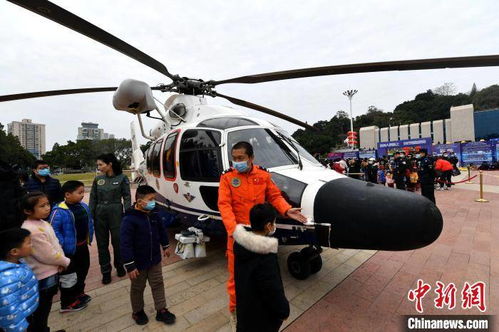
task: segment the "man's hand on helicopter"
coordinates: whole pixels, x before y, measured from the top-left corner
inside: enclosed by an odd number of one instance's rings
[[[138,277],[139,273],[140,272],[136,269],[133,270],[129,272],[128,271],[128,275],[130,279],[131,280],[136,279]]]
[[[307,218],[301,213],[302,208],[291,208],[286,212],[286,216],[297,221],[302,223],[306,223],[307,222]]]

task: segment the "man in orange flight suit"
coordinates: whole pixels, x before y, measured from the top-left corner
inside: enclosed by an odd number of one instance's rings
[[[303,223],[307,221],[306,217],[301,214],[301,208],[292,208],[283,197],[280,190],[272,181],[270,173],[262,167],[253,164],[254,156],[252,145],[246,142],[239,142],[233,146],[231,153],[233,161],[233,167],[222,174],[220,181],[218,203],[219,210],[228,235],[226,255],[228,259],[228,265],[229,277],[227,287],[229,298],[229,309],[232,314],[234,320],[236,304],[234,274],[233,233],[237,224],[241,224],[250,225],[249,216],[249,211],[254,205],[266,202],[272,204],[281,215],[298,221]]]

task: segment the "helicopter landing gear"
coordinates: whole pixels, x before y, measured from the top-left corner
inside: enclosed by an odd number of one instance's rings
[[[322,266],[322,259],[320,254],[323,250],[319,247],[310,246],[304,248],[298,252],[294,252],[289,255],[287,261],[288,270],[293,277],[299,280],[304,280],[308,278],[311,274],[314,274],[321,270]]]

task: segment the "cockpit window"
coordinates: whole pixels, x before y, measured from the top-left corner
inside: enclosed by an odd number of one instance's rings
[[[235,118],[237,117],[231,118],[224,117],[222,118],[218,118],[210,119],[200,122],[196,127],[206,127],[219,129],[224,130],[230,128],[237,127],[255,125],[259,125],[253,121],[243,118]]]
[[[269,168],[274,167],[297,164],[298,162],[296,158],[282,140],[268,129],[260,128],[252,128],[250,129],[244,129],[231,132],[228,135],[228,148],[229,160],[232,160],[231,151],[233,146],[237,143],[241,141],[249,142],[253,146],[255,155],[255,164]]]
[[[179,159],[180,164],[181,176],[182,180],[210,182],[218,182],[222,169],[221,152],[220,148],[221,138],[221,134],[219,131],[200,129],[190,129],[185,131],[181,139]]]
[[[294,207],[298,207],[301,206],[301,202],[302,196],[304,191],[307,186],[307,184],[291,178],[280,174],[275,173],[271,173],[272,179],[277,186],[278,186],[287,202]]]
[[[299,152],[301,157],[302,157],[315,164],[320,165],[321,165],[319,161],[318,161],[290,135],[285,131],[281,129],[276,130],[281,136],[284,140],[285,140],[291,145],[295,147]]]

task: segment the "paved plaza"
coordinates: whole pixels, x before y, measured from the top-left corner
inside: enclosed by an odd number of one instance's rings
[[[459,184],[450,191],[436,192],[437,203],[444,217],[444,228],[441,236],[435,243],[423,249],[400,252],[379,252],[363,250],[325,249],[322,256],[324,264],[321,271],[304,281],[295,280],[288,273],[286,267],[287,254],[301,247],[280,246],[279,257],[285,290],[291,306],[291,315],[282,328],[287,332],[304,331],[400,331],[400,316],[406,314],[417,314],[414,303],[407,299],[408,290],[415,288],[418,278],[431,285],[438,281],[455,283],[459,290],[465,281],[471,282],[482,281],[486,283],[487,314],[495,314],[499,304],[499,262],[499,247],[491,240],[499,237],[499,172],[485,172],[485,198],[490,199],[490,203],[475,203],[478,193],[475,188],[478,178],[474,179],[475,184]],[[87,284],[88,294],[94,298],[87,308],[81,312],[60,314],[58,301],[54,303],[50,319],[50,328],[74,331],[230,331],[225,284],[227,276],[223,239],[209,244],[207,258],[182,261],[174,255],[164,261],[163,271],[168,305],[177,316],[177,323],[171,327],[155,321],[151,293],[147,287],[145,295],[146,311],[151,321],[145,326],[138,327],[132,319],[129,297],[129,279],[113,277],[113,284],[101,286],[95,242],[91,250],[91,267]],[[424,314],[482,314],[476,309],[436,309],[432,304],[432,298],[424,299]]]

